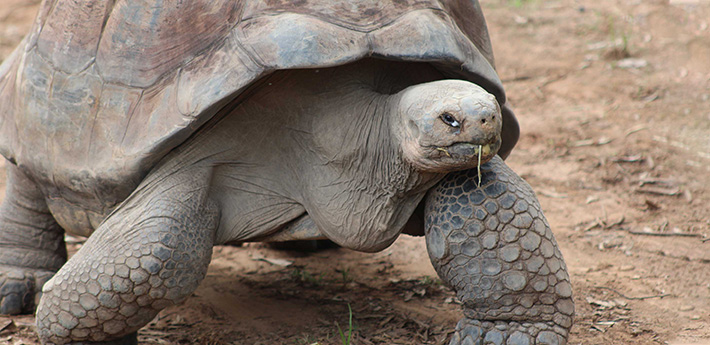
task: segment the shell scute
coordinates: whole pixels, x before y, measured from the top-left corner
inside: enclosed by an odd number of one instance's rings
[[[145,88],[154,84],[163,76],[173,71],[183,63],[214,45],[216,41],[223,39],[236,23],[241,1],[225,0],[164,1],[163,6],[155,6],[155,0],[119,0],[115,5],[106,23],[98,48],[96,60],[100,72],[105,81],[129,86]]]
[[[262,16],[270,16],[283,13],[293,13],[311,16],[325,22],[331,23],[352,30],[366,32],[379,28],[386,25],[407,12],[427,8],[440,9],[441,5],[436,0],[399,0],[391,1],[369,0],[331,0],[327,1],[317,0],[300,0],[296,1],[284,0],[257,0],[247,2],[241,19],[245,21],[252,18]]]
[[[237,31],[233,31],[223,44],[212,51],[191,61],[179,71],[177,96],[178,108],[183,115],[193,117],[197,116],[209,107],[214,105],[215,100],[219,100],[239,92],[264,72],[264,68],[255,62],[245,50],[239,45],[235,36]]]
[[[188,126],[193,118],[182,115],[178,109],[176,85],[177,74],[173,74],[171,78],[166,79],[144,91],[141,98],[127,123],[121,142],[114,143],[120,148],[120,153],[126,157],[138,157],[142,155],[151,155],[154,159],[158,159],[173,147],[165,148],[166,139],[182,142],[190,133],[180,134],[182,129]]]
[[[79,72],[87,68],[94,60],[104,22],[112,7],[112,1],[98,0],[85,0],[83,1],[61,1],[57,3],[49,14],[38,38],[37,45],[38,52],[46,59],[50,61],[54,68],[65,73],[72,74]]]
[[[375,31],[370,34],[372,38],[372,49],[374,54],[385,57],[395,56],[413,60],[442,60],[461,61],[464,56],[464,50],[457,39],[456,29],[449,24],[446,18],[441,19],[439,11],[427,10],[408,12],[392,24]]]
[[[340,27],[309,16],[291,13],[284,13],[273,16],[258,17],[242,23],[239,37],[241,41],[253,55],[257,57],[260,63],[270,69],[280,69],[303,68],[315,66],[332,66],[355,60],[366,55],[368,50],[368,44],[365,34]]]

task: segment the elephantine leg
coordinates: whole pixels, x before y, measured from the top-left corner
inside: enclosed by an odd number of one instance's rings
[[[32,313],[41,293],[41,287],[66,261],[67,255],[64,240],[64,231],[56,222],[50,213],[43,195],[33,181],[24,174],[17,166],[7,163],[8,177],[6,195],[0,210],[0,314]]]
[[[428,251],[433,264],[442,280],[455,290],[463,305],[465,316],[458,324],[450,345],[469,344],[521,345],[544,344],[565,345],[573,319],[574,307],[569,276],[560,251],[536,198],[529,185],[508,168],[498,156],[482,167],[482,180],[479,188],[477,170],[472,170],[449,174],[436,188],[429,192],[426,201],[425,232]]]
[[[42,342],[56,344],[134,344],[136,331],[151,320],[162,309],[180,302],[190,295],[205,276],[211,257],[214,236],[219,215],[216,205],[207,198],[207,186],[209,173],[195,168],[177,175],[149,178],[112,214],[105,220],[83,246],[44,287],[42,298],[37,310],[37,328]]]

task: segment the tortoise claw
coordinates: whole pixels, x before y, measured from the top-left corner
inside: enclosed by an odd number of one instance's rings
[[[31,314],[34,310],[36,303],[41,296],[41,288],[43,284],[53,276],[55,272],[45,270],[31,269],[6,265],[0,265],[0,314],[10,315],[23,314]]]
[[[449,345],[566,345],[566,341],[567,331],[560,327],[555,325],[541,322],[537,323],[525,323],[498,321],[494,322],[482,321],[464,318],[457,325]]]
[[[74,342],[67,344],[70,345],[138,345],[137,337],[137,333],[134,332],[119,339],[109,341],[97,342]]]

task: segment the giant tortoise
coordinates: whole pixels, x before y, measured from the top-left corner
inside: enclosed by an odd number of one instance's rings
[[[562,256],[531,188],[502,162],[518,140],[519,128],[496,73],[484,18],[477,0],[307,0],[293,1],[259,0],[115,0],[44,0],[32,31],[0,68],[0,152],[8,161],[8,187],[0,213],[0,313],[11,314],[36,311],[37,329],[42,343],[135,344],[137,331],[163,309],[186,299],[204,278],[214,245],[239,242],[326,239],[353,250],[372,252],[387,248],[400,234],[425,235],[430,259],[443,281],[455,290],[465,313],[449,344],[565,344],[574,312],[570,282]],[[84,246],[67,262],[64,232],[90,236]]]

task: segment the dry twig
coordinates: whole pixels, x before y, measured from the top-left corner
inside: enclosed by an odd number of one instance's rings
[[[658,232],[636,231],[628,231],[630,234],[637,235],[655,236],[662,237],[702,237],[702,235],[700,234],[690,233]]]
[[[666,293],[664,294],[648,296],[634,297],[628,296],[612,288],[600,286],[596,286],[593,288],[607,290],[612,292],[618,295],[623,298],[630,300],[642,300],[656,298],[661,298],[671,295]]]

